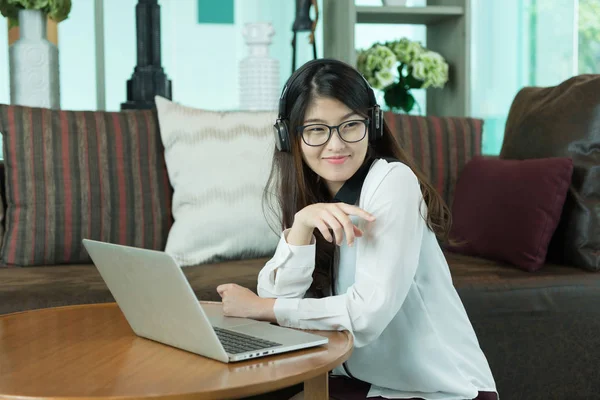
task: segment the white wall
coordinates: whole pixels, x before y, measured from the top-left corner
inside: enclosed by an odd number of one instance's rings
[[[7,18],[0,18],[0,104],[6,104],[10,103],[9,77],[8,58],[8,39]],[[2,135],[0,135],[0,160],[3,159]]]
[[[8,50],[8,35],[7,18],[0,18],[0,104],[8,104],[10,101],[9,73]]]
[[[542,7],[534,40],[537,46],[535,67],[530,64],[528,24],[523,15],[528,0],[505,0],[501,1],[472,0],[473,6],[473,115],[486,119],[487,128],[497,124],[494,134],[486,135],[484,146],[492,152],[498,150],[504,118],[516,91],[535,77],[535,84],[546,85],[554,84],[573,73],[575,49],[571,44],[575,33],[573,0],[538,0]],[[269,53],[280,62],[280,83],[281,87],[291,72],[292,49],[291,45],[295,0],[239,0],[235,2],[235,24],[198,24],[197,19],[197,0],[161,0],[162,44],[163,67],[173,84],[173,99],[190,106],[219,110],[229,110],[238,108],[238,67],[247,52],[241,32],[246,22],[272,21],[276,32]],[[61,84],[61,105],[63,109],[96,109],[96,71],[94,25],[94,1],[74,1],[70,17],[59,25]],[[136,62],[135,10],[136,0],[104,0],[104,36],[105,42],[106,104],[107,110],[118,110],[126,98],[126,83],[133,73]],[[357,48],[366,48],[376,41],[390,40],[405,36],[426,43],[425,27],[409,25],[380,25],[358,24],[355,31]],[[0,103],[10,102],[6,19],[0,17]],[[305,32],[298,37],[297,67],[313,57]],[[322,18],[316,32],[318,56],[322,56]],[[355,0],[360,5],[379,5],[382,0]],[[415,96],[421,105],[425,106],[425,91],[416,91]],[[408,0],[410,5],[424,5],[426,0]],[[322,1],[318,0],[319,8],[322,14]]]
[[[198,24],[197,19],[197,0],[161,0],[162,65],[173,86],[173,100],[194,107],[217,110],[230,110],[238,108],[239,65],[248,52],[241,32],[245,23],[270,21],[276,30],[269,54],[280,62],[280,87],[284,85],[291,72],[292,62],[292,27],[295,11],[295,0],[239,0],[235,2],[234,24]],[[97,109],[95,36],[94,31],[94,0],[74,2],[68,19],[59,24],[59,39],[61,82],[61,108],[73,110]],[[105,86],[106,110],[117,111],[126,99],[126,83],[133,73],[136,62],[135,6],[138,0],[104,0]],[[356,29],[357,46],[367,47],[376,41],[407,36],[425,42],[425,27],[368,25],[360,24]],[[7,36],[6,19],[0,19],[0,102],[9,102]],[[298,33],[296,68],[312,58],[312,48],[308,42],[308,33]],[[320,17],[316,35],[318,58],[322,56],[322,0],[318,0]],[[357,0],[357,4],[381,4],[381,0]],[[425,104],[424,93],[415,93],[419,103]],[[425,0],[409,0],[416,6]]]
[[[295,14],[295,0],[236,0],[235,6],[234,24],[198,24],[197,19],[197,0],[161,0],[162,64],[168,77],[172,82],[173,100],[194,107],[216,110],[233,110],[239,107],[238,86],[238,66],[248,52],[241,32],[245,23],[270,21],[276,30],[269,54],[280,62],[280,86],[282,87],[292,71],[292,26]],[[95,14],[93,0],[79,0],[73,2],[69,18],[61,23],[58,28],[61,93],[61,108],[71,110],[97,110]],[[131,78],[136,62],[135,0],[104,0],[104,22],[105,94],[107,110],[117,111],[126,99],[126,81]],[[408,25],[392,26],[362,24],[356,27],[357,47],[368,47],[374,42],[407,36],[425,42],[425,28]],[[6,19],[0,17],[0,103],[10,103]],[[308,41],[308,33],[302,31],[297,38],[296,68],[312,58],[312,48]],[[318,0],[320,14],[316,32],[317,56],[321,58],[323,53],[322,24],[322,0]],[[358,5],[380,5],[382,0],[357,0]],[[425,106],[425,91],[416,91],[415,96],[421,105]],[[408,0],[413,5],[423,5],[425,0]]]
[[[238,66],[248,52],[241,33],[245,23],[267,21],[273,22],[275,33],[269,54],[280,61],[280,81],[282,87],[291,70],[291,31],[295,10],[295,1],[267,0],[244,0],[235,2],[234,24],[198,24],[197,19],[197,0],[161,0],[161,33],[162,63],[168,77],[172,82],[173,100],[189,106],[215,110],[233,110],[239,107],[238,86]],[[125,83],[131,76],[136,62],[135,29],[135,0],[105,0],[106,87],[107,109],[118,110],[126,95]],[[300,52],[299,59],[308,60]],[[309,49],[307,44],[303,50]]]
[[[295,2],[291,0],[239,0],[235,2],[235,24],[198,24],[197,19],[197,0],[161,0],[162,63],[168,78],[172,80],[174,100],[190,106],[219,110],[237,109],[239,103],[238,92],[238,67],[247,52],[241,32],[246,22],[271,21],[276,31],[269,53],[280,61],[280,81],[282,87],[291,71],[291,51],[292,27],[295,11]],[[94,27],[94,1],[74,1],[69,19],[59,24],[59,38],[61,86],[61,108],[74,110],[96,109],[96,65]],[[106,83],[105,90],[107,110],[119,110],[122,102],[126,101],[126,81],[130,79],[136,64],[136,42],[135,9],[138,0],[104,0],[104,19],[105,65]],[[0,17],[0,102],[9,103],[7,36],[6,20]],[[297,58],[299,64],[312,58],[312,50],[302,37],[298,41],[300,49]],[[322,36],[320,28],[317,36],[318,52],[322,55]]]
[[[126,102],[126,81],[130,79],[136,64],[136,42],[135,9],[138,0],[104,0],[105,73],[106,77],[105,91],[106,101],[106,109],[112,111],[120,110],[121,103]]]
[[[163,64],[168,75],[173,80],[173,100],[194,107],[217,110],[231,110],[239,107],[239,66],[248,53],[242,34],[244,24],[254,22],[272,22],[275,31],[270,48],[270,56],[277,59],[280,65],[280,84],[282,88],[291,71],[292,46],[292,27],[295,11],[295,2],[291,0],[244,0],[235,2],[234,24],[197,24],[197,0],[163,0],[161,3]],[[298,42],[297,66],[313,56],[307,41],[299,37]],[[317,36],[318,51],[322,55],[322,34],[318,31]]]
[[[96,110],[96,79],[94,25],[94,1],[88,0],[86,1],[73,1],[69,18],[58,24],[59,64],[60,72],[61,108],[71,110]],[[116,0],[107,0],[107,2],[113,2]]]

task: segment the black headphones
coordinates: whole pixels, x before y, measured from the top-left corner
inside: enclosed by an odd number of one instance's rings
[[[286,96],[288,90],[296,79],[307,69],[311,66],[318,64],[331,64],[335,63],[347,66],[353,69],[365,83],[368,93],[371,106],[369,110],[369,126],[368,133],[370,143],[379,140],[383,135],[383,113],[380,107],[377,103],[374,92],[368,82],[360,72],[346,63],[335,59],[316,59],[308,62],[301,67],[292,74],[284,86],[279,102],[279,111],[277,120],[274,126],[274,131],[276,142],[276,146],[279,151],[288,152],[292,149],[290,144],[291,136],[289,131],[285,114],[286,110]]]

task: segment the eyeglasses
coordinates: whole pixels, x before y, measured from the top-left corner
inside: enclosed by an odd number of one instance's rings
[[[354,120],[346,121],[339,125],[335,126],[331,126],[324,124],[311,124],[298,127],[297,130],[301,135],[304,142],[309,146],[322,146],[330,140],[333,130],[336,129],[340,138],[345,142],[350,143],[360,142],[366,135],[369,123],[369,119],[365,120]]]

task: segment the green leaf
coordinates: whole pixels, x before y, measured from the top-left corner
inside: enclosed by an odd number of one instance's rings
[[[9,27],[11,25],[10,24],[14,24],[14,21],[18,19],[18,12],[20,8],[16,5],[11,3],[6,0],[0,0],[0,12],[4,17],[9,18]]]
[[[409,113],[413,108],[416,102],[416,101],[410,91],[398,84],[390,86],[384,90],[384,100],[386,104],[391,110],[396,111],[403,111]]]
[[[409,72],[405,79],[405,81],[406,85],[410,88],[417,89],[422,87],[424,83],[424,82],[415,78],[414,77],[411,72]]]
[[[68,14],[70,13],[72,5],[71,4],[71,0],[50,0],[50,9],[48,13],[50,17],[56,22],[60,22],[68,18]]]
[[[0,0],[0,13],[9,19],[9,27],[18,26],[18,12],[23,9],[38,10],[48,15],[52,19],[57,22],[60,22],[66,19],[71,10],[71,0]]]
[[[398,110],[403,109],[406,102],[408,92],[406,90],[401,84],[395,84],[391,85],[384,90],[384,99],[386,103],[390,108],[394,110]]]
[[[19,0],[19,2],[23,7],[23,8],[31,10],[41,10],[46,7],[48,6],[48,1],[50,0]]]
[[[399,63],[397,70],[400,76],[401,76],[405,75],[403,74],[403,70],[406,65],[407,64],[401,63]]]
[[[47,7],[49,2],[49,0],[30,0],[31,7],[29,8],[37,10],[41,10]]]
[[[413,108],[415,104],[415,100],[411,93],[407,93],[406,100],[404,104],[403,108],[406,113],[409,113]]]

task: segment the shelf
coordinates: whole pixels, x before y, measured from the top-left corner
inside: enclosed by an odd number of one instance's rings
[[[432,25],[444,21],[458,18],[464,15],[464,8],[459,6],[434,6],[418,7],[396,6],[356,6],[356,23],[363,23],[394,24],[417,24]]]
[[[323,8],[323,56],[327,58],[335,58],[356,66],[357,51],[355,37],[357,24],[420,25],[425,27],[426,37],[425,42],[427,48],[440,53],[450,66],[450,80],[444,89],[427,90],[427,115],[444,116],[467,116],[471,108],[470,103],[471,83],[470,79],[471,49],[470,9],[469,4],[472,0],[427,0],[428,5],[423,7],[391,6],[357,6],[354,0],[322,0]],[[382,31],[379,41],[399,39],[391,33],[389,37]]]

